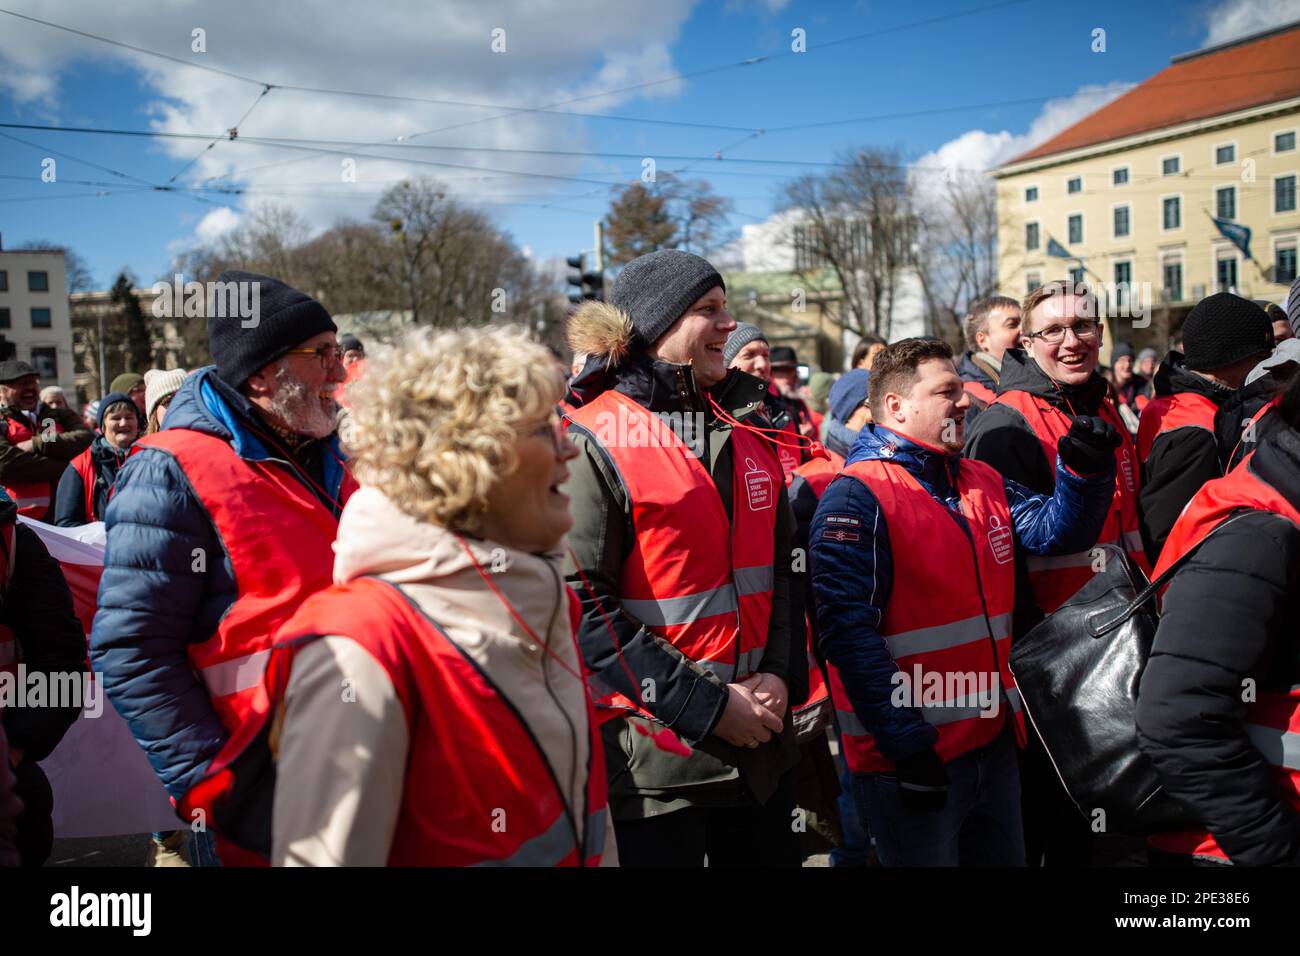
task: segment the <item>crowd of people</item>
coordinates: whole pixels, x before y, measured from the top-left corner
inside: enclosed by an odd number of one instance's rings
[[[1106,841],[1071,798],[1027,715],[1010,662],[1012,645],[1089,583],[1099,546],[1113,546],[1143,575],[1176,566],[1136,703],[1140,750],[1196,826],[1147,836],[1150,862],[1162,865],[1288,864],[1300,861],[1300,683],[1295,585],[1300,568],[1300,375],[1286,343],[1300,325],[1300,282],[1283,309],[1220,292],[1195,305],[1166,355],[1116,342],[1108,371],[1100,366],[1105,326],[1092,293],[1063,282],[969,306],[963,354],[936,338],[862,339],[843,374],[802,377],[795,349],[730,316],[724,278],[701,256],[661,249],[626,264],[604,300],[583,303],[569,319],[570,369],[519,327],[416,329],[370,356],[313,298],[269,276],[230,272],[219,280],[260,284],[260,321],[208,318],[212,366],[123,375],[80,417],[22,361],[0,362],[0,671],[95,672],[177,808],[176,830],[152,834],[149,857],[157,865],[795,866],[827,849],[833,866],[1084,865],[1103,859]],[[40,865],[50,854],[52,791],[39,766],[77,717],[77,709],[6,707],[0,737],[0,863]],[[93,627],[83,632],[61,573],[27,521],[74,527],[102,520],[108,540]]]

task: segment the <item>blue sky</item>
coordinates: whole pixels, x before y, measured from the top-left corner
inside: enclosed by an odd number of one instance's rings
[[[1040,0],[998,4],[973,0],[931,3],[658,0],[651,4],[592,0],[485,3],[223,2],[124,0],[117,2],[0,0],[0,7],[266,82],[486,104],[467,107],[272,89],[242,125],[237,142],[159,139],[3,128],[0,139],[0,229],[6,249],[40,238],[72,246],[89,262],[99,288],[128,266],[145,285],[166,274],[175,252],[237,224],[257,201],[289,205],[317,230],[343,217],[366,218],[380,190],[405,174],[443,177],[453,193],[482,206],[538,258],[561,257],[591,244],[591,224],[608,206],[610,182],[635,180],[648,156],[664,171],[682,167],[736,201],[735,227],[770,215],[781,180],[834,160],[837,150],[864,145],[897,146],[909,162],[983,168],[1009,158],[1167,65],[1172,55],[1300,17],[1296,0],[1062,4]],[[235,122],[262,92],[257,84],[115,47],[0,14],[0,123],[197,133],[219,132]],[[336,153],[313,154],[253,144],[258,136],[383,143],[430,130],[401,147],[324,146]],[[176,185],[200,185],[219,175],[249,190],[245,195],[177,194],[132,186],[166,183],[179,173]],[[652,123],[501,109],[555,103],[675,76],[677,80],[569,103],[555,109],[658,121]],[[628,155],[568,156],[473,151],[474,146]],[[343,183],[340,166],[346,156],[357,162],[357,183]],[[791,30],[806,30],[807,53],[791,53]],[[57,161],[57,182],[39,179],[44,158]],[[206,52],[191,51],[193,29],[206,30]],[[691,76],[759,55],[769,61]],[[1105,53],[1091,51],[1094,28],[1105,29]],[[495,28],[504,29],[505,52],[490,49]],[[778,127],[808,123],[837,124],[783,133]],[[456,168],[410,165],[416,158],[456,164]],[[446,147],[442,151],[409,149],[412,143]],[[724,160],[783,160],[769,165]]]

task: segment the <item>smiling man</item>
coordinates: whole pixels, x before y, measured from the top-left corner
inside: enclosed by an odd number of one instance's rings
[[[861,430],[843,472],[823,493],[808,535],[820,644],[830,668],[830,684],[856,808],[872,834],[884,866],[1024,865],[1016,744],[1026,743],[1025,721],[1008,663],[1015,592],[1014,555],[1023,550],[1035,555],[1066,554],[1095,539],[1112,495],[1114,430],[1096,418],[1079,417],[1053,447],[1054,492],[1037,495],[981,462],[960,460],[964,420],[971,403],[946,342],[908,339],[887,346],[872,365],[870,401],[873,422]]]
[[[229,271],[219,281],[260,284],[260,322],[247,329],[238,317],[208,317],[208,333],[215,364],[189,375],[169,406],[164,429],[142,440],[119,473],[106,514],[108,543],[90,649],[95,669],[105,673],[105,688],[173,797],[180,799],[200,776],[225,739],[262,705],[261,677],[273,633],[306,597],[330,584],[338,516],[353,487],[334,431],[337,411],[334,395],[345,374],[333,320],[321,303],[273,278]]]
[[[49,406],[39,400],[40,392],[36,369],[21,360],[0,361],[0,483],[17,505],[19,515],[42,521],[48,520],[53,514],[54,491],[69,462],[90,445],[93,434],[69,409]]]
[[[967,438],[965,456],[989,463],[1004,476],[1039,494],[1050,494],[1055,484],[1054,462],[1057,443],[1081,416],[1101,417],[1119,433],[1122,441],[1115,449],[1114,499],[1098,538],[1069,554],[1019,559],[1015,634],[1021,635],[1069,599],[1092,578],[1096,544],[1113,544],[1122,547],[1135,563],[1149,573],[1140,533],[1138,508],[1139,464],[1133,441],[1116,408],[1107,397],[1107,383],[1097,371],[1103,329],[1095,297],[1083,287],[1056,280],[1032,292],[1023,303],[1022,349],[1007,349],[1003,359],[997,398],[979,417]],[[1024,758],[1025,820],[1029,864],[1086,865],[1091,857],[1091,834],[1086,822],[1068,798],[1042,748],[1033,743]]]
[[[789,583],[793,525],[779,462],[769,442],[752,426],[771,427],[760,415],[767,382],[728,366],[723,347],[737,324],[727,310],[724,280],[706,260],[682,251],[661,250],[635,259],[621,271],[606,303],[585,304],[572,319],[568,336],[573,350],[603,358],[588,362],[572,391],[583,403],[569,414],[569,434],[579,449],[566,485],[575,518],[568,581],[583,601],[579,643],[609,717],[604,736],[612,812],[623,866],[668,865],[741,865],[799,865],[799,843],[791,826],[797,749],[787,711],[808,693],[804,655],[791,653],[791,621],[803,613],[792,609]],[[651,736],[662,723],[693,748],[686,757]]]

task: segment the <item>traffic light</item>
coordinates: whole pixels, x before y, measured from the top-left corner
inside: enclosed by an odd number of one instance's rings
[[[587,271],[585,266],[586,258],[585,253],[565,259],[567,266],[578,271],[567,275],[567,283],[575,288],[569,289],[568,296],[569,300],[575,303],[587,300],[601,300],[603,296],[603,276],[602,272]]]

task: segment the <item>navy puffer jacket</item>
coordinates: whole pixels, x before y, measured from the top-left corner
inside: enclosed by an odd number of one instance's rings
[[[891,541],[887,520],[867,484],[843,474],[826,487],[808,534],[820,645],[826,659],[837,668],[856,715],[875,738],[883,756],[894,761],[920,753],[934,744],[937,734],[916,709],[895,707],[890,700],[897,668],[879,628],[893,588],[893,548],[898,547],[927,548],[926,541]],[[1113,495],[1114,470],[1080,478],[1057,460],[1054,495],[1037,495],[1013,481],[1003,478],[1017,547],[1035,555],[1063,554],[1092,547],[1099,535]],[[846,464],[881,459],[904,467],[941,504],[965,524],[955,483],[963,461],[919,445],[880,425],[869,425],[861,431]],[[865,533],[850,541],[825,524],[830,516],[853,516]]]
[[[186,647],[210,638],[238,593],[231,562],[211,520],[174,456],[144,445],[131,456],[119,472],[113,496],[106,511],[107,547],[91,641],[93,670],[104,673],[106,691],[172,796],[179,798],[192,787],[226,738],[205,687],[190,665]],[[251,461],[278,460],[249,429],[253,414],[249,401],[219,378],[213,365],[188,376],[168,409],[164,429],[189,428],[227,441],[241,457]],[[336,435],[324,440],[336,454],[320,454],[322,486],[336,499],[344,473]],[[203,569],[196,570],[195,555],[206,555]]]

